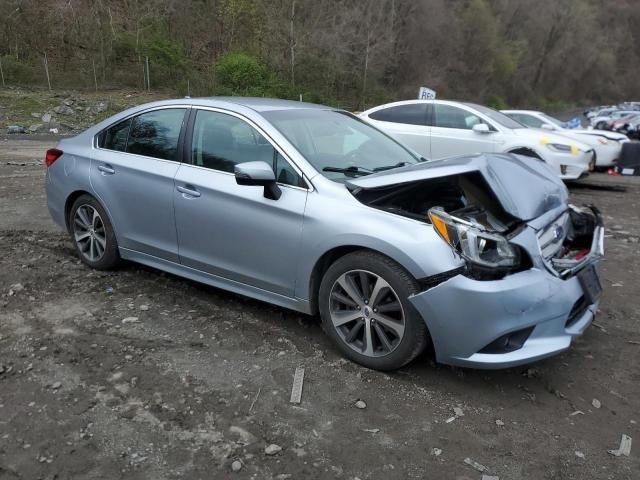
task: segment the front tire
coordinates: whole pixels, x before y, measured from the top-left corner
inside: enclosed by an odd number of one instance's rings
[[[377,253],[366,251],[356,251],[342,257],[329,267],[322,280],[319,291],[319,308],[324,330],[346,357],[366,367],[383,371],[398,369],[410,362],[422,352],[428,343],[429,337],[425,323],[407,298],[420,291],[418,283],[405,269],[392,260]]]
[[[80,196],[73,204],[69,216],[69,221],[71,237],[77,254],[83,263],[95,269],[104,270],[113,268],[120,263],[120,258],[115,233],[105,210],[95,198],[86,194]]]

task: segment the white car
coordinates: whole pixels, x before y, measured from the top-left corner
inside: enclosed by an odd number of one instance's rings
[[[568,129],[563,127],[563,122],[542,112],[527,110],[502,110],[503,113],[517,121],[531,128],[535,128],[548,130],[586,144],[590,146],[594,149],[596,156],[596,167],[611,167],[619,157],[623,142],[629,141],[626,135],[610,131],[579,129]]]
[[[590,126],[596,129],[605,129],[610,122],[632,114],[637,113],[637,111],[633,110],[617,110],[611,111],[605,110],[597,113],[599,114],[590,118]]]
[[[594,161],[594,150],[587,145],[550,132],[541,132],[531,129],[495,110],[478,104],[438,100],[409,100],[377,106],[360,114],[361,118],[391,135],[426,158],[435,160],[457,155],[492,152],[497,153],[513,153],[538,158],[549,164],[563,180],[575,180],[587,174]]]

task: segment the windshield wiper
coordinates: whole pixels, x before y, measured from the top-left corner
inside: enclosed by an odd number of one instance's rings
[[[389,170],[405,166],[411,164],[408,162],[403,161],[394,165],[378,167],[374,168],[373,171],[376,172],[382,171]]]
[[[323,171],[328,172],[333,172],[349,174],[355,174],[366,175],[374,173],[374,171],[363,167],[355,166],[343,167],[339,167],[327,166],[322,169]]]

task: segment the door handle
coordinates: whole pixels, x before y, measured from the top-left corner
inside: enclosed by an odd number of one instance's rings
[[[115,174],[115,169],[113,169],[110,165],[106,164],[108,165],[100,165],[98,166],[98,170],[102,172],[103,174],[107,174],[110,175]]]
[[[182,194],[197,198],[201,196],[200,192],[197,191],[194,186],[188,185],[186,186],[177,186],[176,189]]]

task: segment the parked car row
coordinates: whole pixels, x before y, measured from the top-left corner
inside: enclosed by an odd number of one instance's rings
[[[563,180],[577,180],[596,167],[611,167],[620,154],[621,144],[629,139],[625,135],[609,132],[601,132],[589,130],[564,129],[561,122],[541,112],[517,110],[500,112],[478,104],[437,100],[409,100],[377,106],[360,114],[362,118],[394,137],[426,158],[435,160],[454,156],[481,152],[496,153],[513,153],[539,159],[550,165]]]
[[[601,293],[598,266],[603,254],[604,225],[596,207],[580,208],[568,204],[568,191],[559,178],[579,178],[595,160],[593,147],[555,132],[528,128],[507,115],[477,104],[440,101],[411,101],[381,106],[357,116],[334,108],[291,101],[231,97],[169,100],[138,106],[112,116],[75,137],[64,139],[46,154],[46,192],[51,218],[69,233],[78,257],[89,267],[109,270],[125,259],[300,312],[320,315],[324,329],[343,355],[372,369],[400,369],[430,345],[438,362],[469,367],[500,368],[527,363],[562,352],[590,325],[597,311]]]

